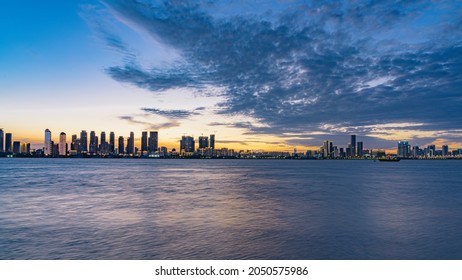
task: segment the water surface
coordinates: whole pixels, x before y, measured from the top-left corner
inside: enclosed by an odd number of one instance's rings
[[[4,159],[0,160],[0,259],[462,259],[462,184],[460,179],[462,161],[402,161],[398,163],[384,163],[369,161],[228,160],[97,159]]]

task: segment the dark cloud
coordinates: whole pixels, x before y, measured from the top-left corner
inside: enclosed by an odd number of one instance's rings
[[[251,14],[234,10],[228,16],[225,11],[229,1],[175,1],[171,2],[114,0],[105,2],[117,15],[149,32],[156,40],[179,51],[184,61],[168,68],[143,69],[131,63],[106,69],[114,79],[154,91],[183,87],[215,86],[224,88],[225,101],[220,106],[222,114],[244,114],[259,119],[266,126],[255,126],[248,123],[234,124],[248,129],[253,133],[281,134],[287,132],[303,132],[316,131],[326,124],[344,125],[348,127],[363,127],[363,133],[372,132],[371,126],[378,124],[410,122],[422,123],[420,130],[452,130],[461,128],[462,114],[462,34],[461,26],[462,4],[456,1],[405,1],[401,2],[383,1],[315,1],[308,3],[291,1],[274,6],[262,5],[262,9]]]
[[[199,111],[202,111],[206,108],[202,107],[199,107],[195,109],[190,111],[186,110],[163,110],[155,108],[142,108],[141,110],[152,114],[164,116],[169,118],[180,119],[187,118],[193,115],[197,115],[200,114]]]

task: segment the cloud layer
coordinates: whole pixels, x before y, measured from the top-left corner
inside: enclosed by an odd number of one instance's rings
[[[103,2],[115,18],[141,28],[160,43],[178,51],[182,58],[172,65],[145,69],[133,57],[123,65],[109,67],[106,72],[117,81],[128,83],[156,92],[177,88],[191,88],[218,87],[223,89],[225,100],[219,107],[221,114],[244,114],[259,120],[264,126],[245,126],[253,133],[279,134],[293,132],[323,131],[330,134],[341,133],[333,127],[344,127],[343,133],[359,131],[371,135],[378,126],[390,123],[418,123],[421,131],[453,131],[459,136],[462,122],[462,31],[462,3],[455,1],[408,1],[393,3],[389,1],[365,1],[360,3],[337,1],[292,2],[254,5],[257,10],[243,10],[248,6],[240,6],[233,2],[197,1],[131,1],[116,0]],[[170,117],[189,117],[193,112],[171,112]],[[109,40],[120,37],[104,32]],[[118,43],[127,51],[126,43]],[[151,111],[157,114],[164,114],[159,111]]]

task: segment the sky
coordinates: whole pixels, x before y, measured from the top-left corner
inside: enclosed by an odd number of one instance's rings
[[[105,131],[128,137],[131,130],[140,138],[143,130],[158,130],[160,145],[178,148],[180,136],[216,134],[217,146],[239,149],[260,149],[284,151],[314,149],[327,139],[342,148],[348,144],[350,134],[357,134],[357,141],[363,141],[365,148],[396,149],[396,141],[403,140],[419,146],[448,144],[452,150],[462,146],[462,1],[259,1],[191,1],[107,0],[31,1],[6,1],[0,10],[0,128],[13,134],[14,140],[29,142],[37,148],[42,146],[44,130],[49,128],[56,142],[61,131],[71,136],[83,130]]]

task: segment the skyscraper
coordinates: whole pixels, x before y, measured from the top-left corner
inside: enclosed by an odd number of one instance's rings
[[[210,136],[210,147],[211,149],[215,149],[215,136],[216,135],[212,134]]]
[[[108,144],[106,140],[106,134],[103,130],[103,132],[101,132],[100,144],[100,148],[99,150],[101,154],[107,154],[108,152]]]
[[[123,136],[119,136],[118,141],[118,154],[123,155],[124,153],[124,138]]]
[[[0,153],[4,152],[4,133],[3,129],[0,129]]]
[[[158,150],[158,132],[156,131],[150,131],[149,140],[149,148],[148,146],[149,153],[153,153]]]
[[[195,142],[193,137],[187,136],[182,136],[182,138],[180,141],[180,153],[193,153],[195,149]]]
[[[209,140],[207,136],[200,136],[199,139],[199,149],[204,149],[209,147]]]
[[[358,157],[362,157],[363,155],[363,142],[357,142],[357,148],[356,152]]]
[[[408,142],[409,141],[399,141],[398,144],[398,157],[403,158],[408,158],[410,154],[410,146]]]
[[[356,150],[356,135],[351,135],[350,139],[351,149],[351,156],[354,157],[357,155]]]
[[[12,134],[10,133],[6,133],[5,136],[5,153],[11,153],[12,151]]]
[[[143,131],[142,133],[141,142],[141,151],[143,152],[148,151],[148,136],[147,131]]]
[[[442,155],[444,156],[448,156],[449,154],[449,149],[448,145],[443,145],[442,148]]]
[[[47,156],[51,155],[52,153],[52,146],[51,131],[48,129],[45,130],[44,143],[44,155]]]
[[[59,142],[59,155],[62,156],[66,156],[67,154],[67,149],[66,134],[63,132],[60,133]]]
[[[114,152],[115,146],[115,136],[114,132],[110,132],[110,143],[109,141],[110,149],[110,154],[114,154],[115,150]]]
[[[89,153],[93,155],[96,154],[97,143],[95,131],[91,131],[90,134],[90,140]]]
[[[14,141],[13,144],[13,154],[17,155],[21,153],[20,146],[21,146],[21,142],[19,141]]]
[[[87,132],[84,130],[82,130],[80,136],[80,149],[81,153],[87,153],[88,151],[88,139]]]
[[[135,141],[134,136],[134,132],[130,132],[130,136],[127,141],[127,154],[132,155],[136,154],[135,153],[135,149],[134,142]]]

